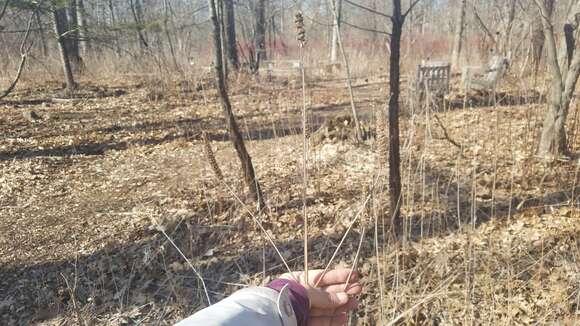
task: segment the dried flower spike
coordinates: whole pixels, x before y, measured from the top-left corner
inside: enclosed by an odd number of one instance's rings
[[[304,25],[304,20],[301,12],[297,12],[295,16],[295,24],[297,37],[297,41],[299,42],[300,47],[304,47],[304,46],[306,42],[306,33]]]

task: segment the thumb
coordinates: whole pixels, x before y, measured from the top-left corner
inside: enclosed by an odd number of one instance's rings
[[[311,308],[335,308],[341,306],[345,304],[349,301],[349,297],[347,293],[343,292],[335,293],[331,293],[320,289],[311,288],[309,291],[309,295],[311,302]]]

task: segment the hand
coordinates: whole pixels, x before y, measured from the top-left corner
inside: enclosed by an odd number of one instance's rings
[[[358,277],[357,273],[353,272],[349,279],[350,269],[336,269],[330,270],[323,274],[323,270],[313,270],[308,272],[308,284],[305,282],[305,272],[295,272],[291,274],[283,274],[281,278],[296,280],[306,288],[310,302],[310,316],[308,322],[308,326],[339,326],[346,325],[347,321],[347,313],[355,309],[358,305],[357,299],[351,296],[359,295],[362,291],[361,283],[357,283]],[[318,283],[318,287],[314,286]],[[349,284],[346,283],[348,279]]]

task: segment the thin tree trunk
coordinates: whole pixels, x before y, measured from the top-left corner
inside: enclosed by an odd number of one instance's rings
[[[224,81],[227,88],[228,74],[228,70],[226,50],[227,46],[226,41],[225,18],[224,9],[224,4],[223,0],[217,0],[217,7],[218,13],[217,13],[220,30],[221,51],[222,61],[222,68]]]
[[[228,60],[230,64],[235,70],[239,70],[239,58],[237,48],[236,34],[235,17],[234,0],[224,0],[225,4],[225,19],[226,41],[226,52]]]
[[[56,33],[63,70],[69,94],[72,95],[76,87],[72,71],[68,49],[66,45],[66,41],[63,35],[66,31],[66,21],[67,17],[65,8],[59,8],[53,10],[53,20],[55,32]]]
[[[257,201],[259,210],[265,207],[265,203],[262,194],[258,180],[257,180],[251,158],[246,148],[235,118],[227,92],[225,82],[223,76],[223,65],[221,45],[220,25],[218,20],[215,0],[208,0],[210,14],[210,18],[213,28],[214,60],[215,73],[218,91],[221,101],[222,107],[228,126],[229,137],[235,148],[241,163],[245,181],[253,198]]]
[[[342,55],[343,62],[346,75],[347,86],[349,91],[349,95],[351,104],[351,109],[352,115],[355,125],[355,129],[357,141],[362,141],[363,139],[362,132],[355,104],[354,95],[351,78],[350,67],[343,44],[340,29],[335,29],[336,33],[336,38],[340,51]],[[333,0],[329,0],[335,21],[335,26],[337,25],[338,17],[338,8],[334,7],[335,3],[330,2]]]
[[[570,14],[564,28],[566,42],[566,46],[562,48],[559,63],[555,35],[552,23],[551,23],[547,6],[540,0],[534,0],[540,9],[544,31],[546,47],[548,54],[548,64],[551,77],[550,94],[548,100],[548,108],[544,120],[538,152],[541,157],[549,157],[551,153],[557,156],[568,154],[565,126],[570,104],[580,73],[580,51],[578,43],[575,38],[578,34],[578,26],[575,18],[580,11],[580,2],[577,2]]]
[[[42,50],[42,54],[45,58],[46,57],[48,53],[48,48],[46,42],[43,24],[42,23],[39,12],[37,11],[35,12],[35,16],[36,24],[37,24],[40,36]]]
[[[391,222],[398,221],[400,217],[401,189],[400,154],[399,104],[400,88],[400,49],[404,20],[401,10],[401,0],[393,0],[392,29],[390,43],[390,71],[389,75],[390,95],[388,106],[389,134],[389,182],[390,210]]]
[[[512,40],[511,36],[515,17],[516,0],[509,0],[508,6],[508,14],[507,21],[505,26],[504,37],[501,49],[501,53],[511,59],[511,46]]]
[[[110,13],[111,21],[111,25],[112,25],[114,29],[115,41],[115,49],[117,57],[121,57],[121,51],[119,41],[119,34],[116,27],[116,19],[114,7],[112,0],[109,0],[108,4]]]
[[[261,61],[266,60],[266,46],[265,31],[266,33],[265,6],[266,0],[258,0],[255,9],[255,17],[256,21],[255,30],[255,43],[256,55],[254,71],[258,71]]]
[[[139,41],[139,45],[142,51],[149,48],[149,44],[146,38],[143,30],[142,13],[142,8],[141,4],[139,0],[131,0],[130,2],[132,14],[137,27],[136,26]]]
[[[170,51],[171,57],[172,55],[172,60],[174,67],[177,71],[180,71],[179,65],[178,65],[174,48],[172,39],[170,34],[169,27],[169,8],[170,8],[169,4],[169,0],[164,0],[164,28]]]
[[[456,28],[454,38],[451,65],[454,70],[458,70],[458,66],[461,54],[465,27],[466,0],[460,0],[460,5],[458,11],[456,22]]]
[[[82,60],[80,55],[79,38],[79,26],[77,12],[77,0],[69,0],[68,5],[67,11],[68,17],[68,28],[66,40],[66,43],[68,47],[68,52],[70,60],[73,65],[76,69],[80,68]]]
[[[330,9],[334,11],[333,16],[333,22],[332,36],[330,56],[330,62],[335,63],[338,58],[339,44],[339,40],[340,28],[342,17],[342,0],[330,0],[333,2]]]
[[[84,0],[77,0],[77,12],[79,32],[81,52],[86,57],[91,51],[91,44],[89,39],[88,30],[87,31],[88,26],[86,16],[86,10],[84,4]]]

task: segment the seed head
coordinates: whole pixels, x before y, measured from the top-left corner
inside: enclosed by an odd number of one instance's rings
[[[300,11],[296,13],[295,18],[295,24],[297,37],[297,41],[299,42],[300,47],[304,47],[304,46],[306,42],[306,33],[304,25],[304,21],[302,13]]]

